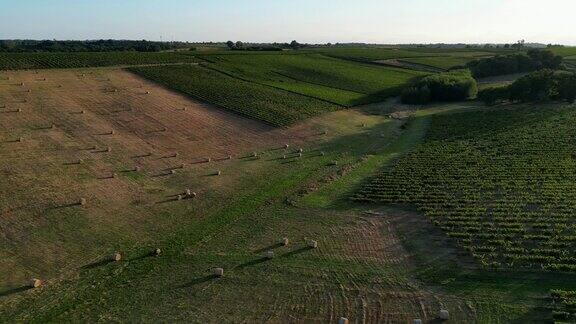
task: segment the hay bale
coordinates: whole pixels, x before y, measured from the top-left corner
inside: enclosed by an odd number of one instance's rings
[[[442,320],[448,320],[450,316],[449,315],[449,311],[444,309],[441,309],[439,312],[439,318]]]
[[[191,189],[186,189],[185,194],[188,197],[192,198],[197,196],[196,192],[191,191]]]
[[[77,164],[83,164],[84,160],[83,162],[83,159],[78,159],[76,163]]]
[[[154,253],[155,256],[160,256],[162,254],[162,250],[160,248],[156,248],[153,253]]]
[[[177,200],[179,201],[183,200],[183,196],[179,194],[178,196],[177,194]]]
[[[22,112],[22,109],[20,108],[16,109],[15,111],[18,113]]]
[[[117,178],[118,176],[118,174],[116,173],[112,173],[111,176],[111,178]]]
[[[172,169],[172,170],[169,171],[170,176],[171,175],[175,175],[176,173],[176,171]]]
[[[287,238],[283,238],[280,242],[281,245],[284,246],[288,246],[289,244],[289,239]]]
[[[223,277],[224,273],[224,269],[222,268],[214,268],[213,271],[213,275],[217,277]]]
[[[288,149],[290,147],[289,144],[285,144],[284,148],[285,146],[285,149]]]
[[[79,203],[79,205],[83,206],[87,204],[87,200],[84,198],[80,198]]]
[[[114,129],[113,131],[112,129],[109,133],[109,135],[114,135],[115,133]]]
[[[219,170],[214,174],[217,176],[221,176],[222,172]]]
[[[320,154],[321,156],[325,156],[325,152],[321,151]]]
[[[340,317],[338,321],[338,324],[349,324],[349,320],[348,319],[344,317]]]
[[[62,85],[58,85],[58,88],[62,88],[63,86]]]
[[[258,157],[258,153],[257,152],[253,152],[252,157]]]
[[[31,89],[27,89],[26,93],[27,91],[27,93],[31,93]]]
[[[84,114],[87,112],[85,110],[81,110],[80,113],[80,114]]]
[[[205,163],[209,163],[213,160],[209,157],[208,158],[207,157],[205,161],[207,162]]]
[[[268,259],[273,259],[274,257],[274,251],[266,251],[264,255],[265,258]]]
[[[150,91],[146,91],[146,94],[149,95],[150,93]]]
[[[287,159],[287,157],[288,156],[284,155],[283,154],[282,159]]]
[[[232,155],[228,155],[227,160],[232,160],[233,156],[232,158]]]
[[[113,262],[114,261],[117,262],[122,260],[122,254],[119,252],[115,252],[112,256],[111,258]]]
[[[299,154],[296,156],[301,157],[304,155],[302,153],[297,153]]]
[[[333,161],[329,164],[332,166],[337,166],[338,164],[338,162],[337,161]]]
[[[23,137],[19,137],[17,140],[17,142],[23,142],[24,141]]]
[[[107,151],[108,153],[112,151],[111,147],[107,147],[106,149],[106,153]]]
[[[30,287],[33,288],[38,288],[42,286],[43,285],[43,281],[39,279],[33,278],[30,283]]]
[[[303,153],[303,148],[299,148],[297,152],[299,153]]]
[[[141,171],[141,167],[139,166],[135,166],[133,170],[133,171],[137,172]]]
[[[316,249],[318,246],[318,242],[314,240],[310,240],[307,244],[309,248],[311,248]]]
[[[23,86],[24,86],[24,82],[22,82],[18,85]]]

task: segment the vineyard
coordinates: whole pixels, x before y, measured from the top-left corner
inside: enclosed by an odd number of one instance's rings
[[[576,225],[575,221],[576,203],[576,131],[573,126],[576,121],[576,113],[573,106],[514,106],[510,108],[498,108],[434,116],[425,142],[370,181],[355,196],[355,200],[397,204],[413,204],[460,246],[468,251],[483,266],[487,268],[576,272]]]
[[[46,69],[55,68],[69,68],[92,67],[134,65],[159,64],[184,63],[193,63],[198,61],[195,57],[177,53],[159,52],[155,53],[139,52],[80,52],[78,53],[0,53],[0,70]]]
[[[152,80],[198,99],[209,102],[242,115],[264,121],[272,125],[281,126],[325,112],[337,110],[340,106],[312,98],[231,77],[217,71],[201,66],[183,65],[179,66],[159,66],[130,68],[131,71]]]
[[[202,56],[202,58],[212,63],[209,67],[241,79],[317,98],[344,106],[352,106],[364,103],[378,101],[398,93],[399,89],[414,78],[425,74],[421,72],[346,61],[315,54],[299,55],[274,54],[270,55],[230,55]]]
[[[552,303],[552,317],[556,323],[574,323],[576,320],[576,291],[567,291],[555,289],[550,292]]]

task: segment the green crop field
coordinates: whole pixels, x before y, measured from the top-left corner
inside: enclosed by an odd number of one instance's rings
[[[177,63],[193,63],[199,61],[192,56],[175,53],[157,53],[135,52],[83,52],[79,53],[0,53],[0,70],[42,69],[57,68],[68,68],[91,67],[131,65],[164,64]]]
[[[406,62],[420,64],[433,67],[438,68],[445,70],[455,67],[459,66],[463,66],[467,63],[480,57],[447,56],[434,56],[432,57],[426,57],[406,58],[400,60]]]
[[[258,83],[328,101],[344,106],[352,106],[364,103],[378,101],[398,93],[400,88],[412,79],[426,74],[421,72],[346,61],[315,54],[297,55],[273,54],[271,55],[240,55],[206,56],[201,57],[212,63],[209,67],[241,79]]]
[[[523,269],[576,272],[576,230],[574,223],[576,192],[574,184],[576,177],[576,157],[574,153],[576,134],[572,126],[576,119],[575,106],[549,106],[543,105],[488,109],[433,118],[431,127],[424,143],[364,187],[356,197],[357,200],[389,203],[414,204],[462,248],[467,250],[479,263],[488,268],[507,269]]]
[[[258,119],[277,126],[287,125],[296,121],[330,111],[336,110],[340,107],[327,102],[285,91],[231,77],[203,66],[159,66],[131,68],[130,70],[159,83],[204,101],[209,102],[248,117]]]

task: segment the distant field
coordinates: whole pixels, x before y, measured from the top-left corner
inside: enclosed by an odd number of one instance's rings
[[[449,56],[439,56],[437,57],[427,57],[407,58],[400,60],[402,61],[430,66],[446,70],[458,66],[463,66],[467,63],[479,57],[471,57]]]
[[[487,268],[524,269],[576,272],[576,233],[574,225],[576,210],[576,188],[573,183],[576,178],[576,162],[573,148],[576,144],[573,125],[576,121],[574,106],[557,105],[553,106],[515,106],[511,108],[498,108],[433,117],[426,141],[391,167],[383,171],[356,196],[357,200],[384,203],[414,204],[449,236]]]
[[[291,55],[271,54],[273,55],[243,55],[203,56],[202,58],[211,62],[209,67],[223,72],[238,78],[278,88],[332,102],[344,106],[352,106],[364,103],[382,100],[387,97],[398,93],[400,88],[412,79],[426,74],[417,71],[358,63],[332,58],[317,54]]]
[[[572,56],[576,56],[576,47],[554,47],[550,49],[550,50],[556,54],[565,57]]]
[[[219,106],[248,117],[257,119],[276,126],[288,125],[296,121],[320,114],[325,112],[337,110],[342,107],[330,103],[290,92],[238,79],[202,66],[194,66],[184,65],[182,66],[160,66],[131,68],[130,70],[149,79],[196,98]]]
[[[0,70],[44,69],[61,68],[95,67],[110,66],[135,65],[158,64],[181,63],[193,63],[198,61],[194,56],[170,52],[151,53],[143,52],[81,52],[79,53],[0,53]]]

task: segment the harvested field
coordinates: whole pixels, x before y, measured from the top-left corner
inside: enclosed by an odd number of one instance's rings
[[[172,200],[172,195],[191,187],[201,195],[210,190],[210,198],[221,197],[243,185],[242,179],[255,173],[264,175],[274,171],[268,156],[287,143],[298,145],[312,145],[326,139],[317,136],[317,126],[307,127],[300,125],[294,129],[277,129],[193,100],[160,87],[128,72],[116,69],[91,69],[87,70],[68,70],[5,72],[0,86],[0,151],[1,189],[12,192],[0,198],[0,267],[1,287],[11,286],[37,273],[45,278],[87,264],[123,242],[146,242],[186,223],[199,220],[202,203],[174,210],[175,214],[190,213],[198,217],[179,219],[169,215],[173,208],[158,203]],[[241,158],[253,151],[264,152],[262,160],[250,162]],[[205,177],[220,168],[223,175],[215,178]],[[212,163],[200,163],[210,156]],[[171,175],[172,169],[178,169],[177,174]],[[78,204],[82,197],[86,205]],[[257,171],[264,167],[266,172]]]

